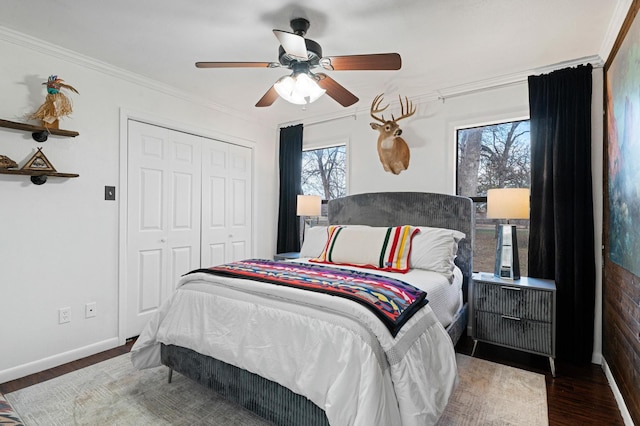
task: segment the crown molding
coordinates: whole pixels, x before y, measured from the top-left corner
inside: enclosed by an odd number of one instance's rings
[[[169,96],[224,113],[245,121],[255,121],[255,117],[250,117],[244,113],[213,101],[175,88],[169,85],[107,63],[34,37],[0,26],[0,40],[10,43],[89,69],[165,94]]]
[[[606,61],[610,55],[628,13],[634,0],[617,0],[612,16],[600,49],[600,56]]]

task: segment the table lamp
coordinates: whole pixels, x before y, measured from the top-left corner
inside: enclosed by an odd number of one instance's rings
[[[529,188],[500,188],[498,189],[490,189],[487,193],[487,218],[498,219],[507,219],[507,224],[499,224],[496,251],[496,257],[494,275],[497,277],[516,280],[520,278],[520,272],[516,230],[516,226],[508,223],[510,219],[529,219]]]
[[[321,214],[321,197],[316,195],[297,195],[297,216],[300,216],[304,218],[309,217],[319,217]],[[314,226],[311,223],[310,226]]]

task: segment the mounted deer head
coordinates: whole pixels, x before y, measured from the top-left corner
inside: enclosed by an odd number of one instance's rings
[[[397,119],[391,114],[391,120],[385,120],[383,115],[375,116],[387,109],[389,105],[382,107],[380,105],[383,99],[383,93],[375,97],[371,105],[370,114],[372,118],[383,124],[374,123],[370,123],[371,127],[379,132],[377,147],[379,157],[385,171],[391,172],[396,175],[409,167],[410,151],[408,146],[404,140],[400,137],[402,130],[397,123],[402,119],[412,116],[416,110],[412,103],[405,97],[405,104],[403,104],[402,99],[399,94],[401,109],[401,116]]]

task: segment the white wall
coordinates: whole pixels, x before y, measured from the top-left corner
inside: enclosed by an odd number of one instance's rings
[[[0,128],[0,154],[8,156],[21,165],[40,147],[59,172],[79,173],[79,178],[70,179],[50,178],[44,185],[36,186],[25,176],[0,175],[0,341],[4,349],[0,353],[0,383],[118,345],[119,180],[120,115],[123,110],[167,122],[201,135],[253,146],[255,159],[254,202],[256,210],[254,255],[270,257],[274,252],[277,190],[276,127],[263,127],[243,117],[228,114],[157,84],[92,61],[86,58],[30,40],[6,40],[0,34],[0,90],[2,94],[0,118],[21,122],[43,102],[46,91],[41,84],[53,72],[78,89],[79,95],[70,94],[74,104],[73,116],[61,121],[61,128],[78,131],[80,135],[75,138],[50,137],[49,141],[39,144],[32,140],[29,133]],[[62,307],[71,307],[71,323],[58,325],[58,310]],[[104,201],[104,185],[117,186],[117,201]],[[89,302],[97,302],[97,317],[84,319],[84,305]]]
[[[397,191],[421,191],[455,194],[456,169],[455,134],[456,128],[527,118],[529,114],[527,81],[523,81],[501,87],[477,91],[464,95],[453,96],[444,100],[414,101],[418,109],[415,115],[402,121],[403,137],[410,147],[411,159],[409,169],[396,176],[384,171],[378,159],[376,148],[377,134],[368,124],[372,121],[366,104],[356,115],[304,127],[304,148],[320,147],[334,141],[347,140],[349,170],[348,194],[368,192]],[[601,301],[602,287],[601,260],[602,212],[603,114],[602,97],[603,90],[602,68],[593,71],[592,142],[592,151],[596,268],[596,299],[593,362],[600,363],[601,358],[602,326]],[[398,117],[400,108],[398,102],[390,104],[386,118],[393,112]]]
[[[350,116],[304,127],[304,148],[321,146],[326,142],[337,140],[348,140],[349,193],[393,191],[417,191],[455,193],[455,128],[465,126],[528,117],[528,95],[526,83],[498,89],[481,91],[471,95],[451,97],[445,100],[414,100],[417,110],[415,115],[401,121],[402,136],[410,147],[411,157],[409,168],[398,175],[385,172],[378,158],[376,146],[378,133],[369,126],[372,121],[366,101],[354,118]],[[399,115],[400,107],[396,99],[389,107],[384,116]],[[393,93],[386,97],[393,100]]]

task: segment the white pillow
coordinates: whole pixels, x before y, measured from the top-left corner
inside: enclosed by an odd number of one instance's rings
[[[328,226],[324,226],[323,225],[310,227],[308,225],[305,229],[304,238],[300,253],[300,258],[316,258],[321,255],[325,247],[328,237]],[[350,225],[348,226],[353,228],[357,227],[369,227],[364,225]]]
[[[412,244],[412,249],[410,257],[410,268],[423,269],[441,273],[447,276],[451,282],[455,265],[454,261],[457,251],[459,241],[465,237],[464,233],[454,230],[441,228],[423,227],[417,227],[421,231],[415,235]]]
[[[327,230],[327,226],[314,226],[305,228],[304,238],[300,253],[300,258],[312,258],[319,257],[324,250],[327,240],[328,235]]]
[[[313,262],[357,266],[387,271],[406,273],[409,269],[409,256],[411,252],[413,236],[417,233],[417,228],[407,225],[394,227],[331,226],[328,229],[328,238],[324,249],[321,255],[311,260]]]

